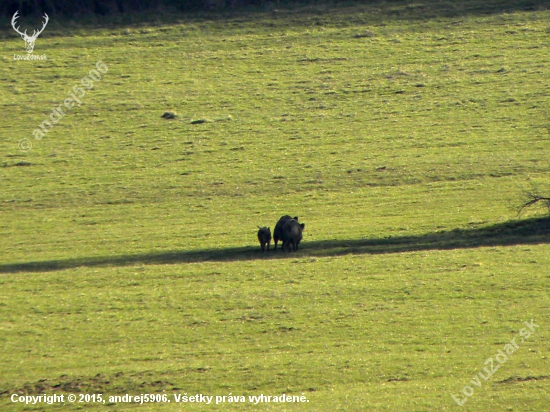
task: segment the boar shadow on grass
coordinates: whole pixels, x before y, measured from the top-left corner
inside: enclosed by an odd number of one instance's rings
[[[480,247],[537,244],[550,244],[550,217],[511,221],[477,228],[434,232],[421,235],[392,237],[388,238],[372,238],[341,240],[325,240],[305,241],[302,248],[295,254],[262,254],[256,245],[241,247],[188,251],[182,250],[114,256],[84,257],[66,259],[0,264],[0,273],[37,272],[53,271],[81,267],[92,267],[127,266],[139,264],[175,264],[214,261],[234,261],[260,259],[282,259],[286,258],[336,256],[350,254],[374,254],[397,253],[427,250],[463,249]]]

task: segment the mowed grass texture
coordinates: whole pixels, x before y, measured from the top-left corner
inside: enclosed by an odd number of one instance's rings
[[[51,22],[37,41],[34,53],[48,55],[47,61],[13,61],[13,54],[25,54],[23,42],[7,24],[2,35],[0,146],[0,332],[0,405],[2,410],[113,410],[502,411],[546,411],[550,386],[549,343],[550,223],[543,208],[533,208],[518,219],[512,208],[522,202],[522,189],[548,190],[550,120],[548,79],[550,14],[544,7],[492,7],[466,3],[433,5],[392,2],[373,5],[322,6],[191,17],[172,16],[117,22]],[[143,405],[131,403],[13,404],[11,394],[167,394],[173,402]],[[257,225],[272,227],[282,214],[298,215],[307,226],[298,253],[261,253],[256,237]],[[39,141],[31,135],[100,59],[109,68],[74,108]],[[176,404],[174,394],[213,396],[306,395],[306,403]],[[479,387],[470,381],[515,337],[519,348]],[[526,339],[519,333],[532,318],[539,327]],[[461,407],[450,395],[462,400],[467,384],[474,392]],[[34,145],[27,153],[17,147],[24,137]],[[160,118],[168,110],[179,114],[173,121]]]

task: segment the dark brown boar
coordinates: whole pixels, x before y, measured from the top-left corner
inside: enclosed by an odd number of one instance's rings
[[[275,246],[275,251],[277,248],[278,241],[282,239],[282,228],[286,221],[294,219],[294,220],[298,221],[298,217],[296,215],[293,219],[292,217],[288,215],[283,215],[276,224],[273,235],[274,242]]]
[[[281,238],[283,243],[282,247],[283,251],[298,251],[298,246],[302,239],[303,235],[303,231],[305,228],[305,224],[303,223],[300,224],[296,219],[291,219],[286,221],[283,225],[281,232]]]

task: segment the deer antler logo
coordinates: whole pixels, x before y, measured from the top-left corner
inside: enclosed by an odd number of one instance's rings
[[[25,32],[21,32],[17,26],[16,28],[16,21],[18,17],[18,12],[17,10],[15,14],[14,14],[11,22],[14,29],[22,38],[26,43],[25,47],[28,54],[32,53],[34,48],[36,39],[42,32],[45,28],[49,20],[48,14],[44,13],[44,18],[45,20],[41,29],[37,31],[34,29],[32,36],[27,36],[27,29]]]

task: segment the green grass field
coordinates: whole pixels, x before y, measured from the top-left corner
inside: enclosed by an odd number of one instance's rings
[[[549,411],[550,220],[543,206],[531,208],[518,217],[514,210],[522,202],[522,189],[549,192],[550,87],[549,82],[550,11],[536,2],[442,3],[383,2],[369,5],[283,7],[228,14],[133,16],[116,19],[51,22],[36,42],[35,55],[47,54],[45,61],[18,61],[12,55],[25,54],[23,40],[3,21],[0,83],[0,253],[0,410],[64,410],[483,411]],[[256,237],[257,225],[273,227],[282,214],[298,215],[306,227],[299,252],[261,254]],[[11,396],[44,394],[166,394],[171,403],[78,402],[53,405],[11,402]],[[40,141],[32,134],[69,95],[100,59],[109,69]],[[519,346],[487,381],[471,382],[513,338]],[[246,397],[247,403],[175,403],[175,394]],[[308,403],[250,403],[247,396],[306,396]],[[533,320],[539,327],[526,339],[524,322]],[[173,121],[160,118],[168,110],[179,114]],[[22,138],[33,144],[27,152],[18,147]],[[475,392],[466,398],[462,390],[468,385]],[[451,396],[468,400],[460,407]]]

